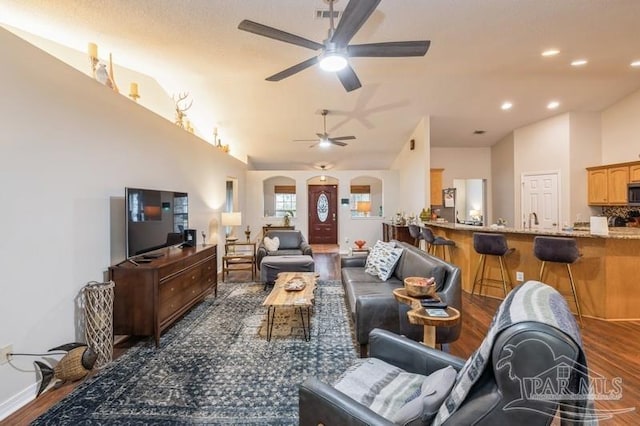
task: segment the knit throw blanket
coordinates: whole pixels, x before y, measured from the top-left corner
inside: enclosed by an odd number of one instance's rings
[[[500,306],[490,325],[487,336],[476,351],[471,356],[457,375],[456,383],[449,396],[441,407],[433,423],[435,425],[441,425],[460,407],[473,385],[482,374],[490,361],[492,348],[496,337],[501,331],[514,324],[527,321],[534,321],[550,325],[564,332],[581,348],[577,368],[586,370],[586,361],[578,326],[563,297],[553,288],[545,284],[535,281],[529,281],[512,290]],[[592,425],[597,424],[597,416],[594,409],[592,398],[588,395],[578,398],[560,402],[560,412],[562,425],[578,423]],[[585,377],[588,371],[584,371]]]

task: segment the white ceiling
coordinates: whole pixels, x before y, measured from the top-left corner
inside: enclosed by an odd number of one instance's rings
[[[351,42],[357,43],[431,39],[431,46],[425,58],[354,58],[350,61],[363,86],[347,94],[337,78],[315,66],[279,82],[267,82],[265,78],[313,56],[315,51],[237,30],[240,20],[248,19],[320,42],[326,37],[330,21],[315,19],[315,10],[329,8],[323,0],[83,0],[0,0],[0,21],[85,51],[89,40],[112,52],[121,64],[147,74],[180,91],[188,91],[195,102],[188,115],[199,132],[210,135],[215,125],[235,153],[247,154],[251,169],[306,169],[320,163],[330,163],[337,169],[387,169],[422,117],[431,116],[431,145],[439,147],[482,147],[494,144],[514,129],[567,111],[599,111],[640,87],[640,68],[629,67],[632,60],[640,60],[640,0],[383,0]],[[332,136],[354,135],[358,138],[346,147],[315,148],[292,139],[309,139],[322,130],[321,109],[328,109],[327,128]],[[540,51],[553,47],[562,52],[555,57],[543,58]],[[569,62],[582,57],[590,62],[582,68],[570,67]],[[560,108],[552,112],[545,108],[550,99],[560,101]],[[515,104],[507,113],[499,107],[507,99]],[[339,0],[335,9],[343,10],[348,0]],[[479,129],[487,131],[481,136],[472,133]]]

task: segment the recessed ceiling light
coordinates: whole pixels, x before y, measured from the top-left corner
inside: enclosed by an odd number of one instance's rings
[[[631,65],[633,67],[640,67],[640,60],[638,60],[631,62],[630,66]]]
[[[544,51],[543,51],[541,55],[545,57],[554,56],[559,54],[560,52],[559,50],[555,49],[549,49]]]
[[[574,66],[582,66],[587,64],[589,62],[585,59],[579,59],[571,62],[571,65]]]
[[[512,108],[513,106],[512,102],[506,101],[502,103],[501,108],[503,110],[508,110]]]
[[[548,109],[555,109],[559,107],[560,103],[557,101],[552,101],[548,103],[547,106]]]

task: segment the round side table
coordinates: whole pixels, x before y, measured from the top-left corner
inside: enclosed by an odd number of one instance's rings
[[[456,308],[448,307],[445,311],[449,315],[445,317],[429,315],[428,311],[421,304],[419,298],[408,296],[405,288],[397,288],[392,291],[397,302],[412,306],[411,310],[407,312],[409,323],[416,325],[423,325],[424,330],[423,339],[423,344],[430,347],[435,348],[436,340],[436,326],[442,326],[450,327],[458,324],[460,320],[460,313]]]

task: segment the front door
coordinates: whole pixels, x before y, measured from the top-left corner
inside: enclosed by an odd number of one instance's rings
[[[552,173],[536,174],[532,173],[523,175],[522,182],[522,219],[524,228],[528,228],[530,222],[533,229],[558,230],[559,216],[558,177],[558,173]],[[535,225],[535,220],[532,213],[536,213],[539,224]]]
[[[337,185],[308,185],[308,195],[309,204],[308,208],[309,216],[309,243],[314,244],[337,244]]]

